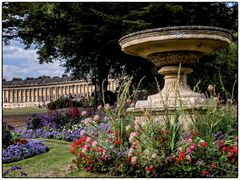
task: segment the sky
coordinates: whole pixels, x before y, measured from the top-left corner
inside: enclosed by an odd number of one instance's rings
[[[47,63],[41,64],[39,64],[39,62],[37,58],[38,57],[36,53],[37,50],[32,48],[27,50],[24,49],[24,45],[18,41],[11,41],[9,46],[8,44],[7,46],[3,44],[2,48],[3,78],[5,78],[8,82],[8,80],[12,80],[13,77],[20,77],[18,78],[26,79],[26,77],[38,77],[43,75],[52,76],[50,77],[57,76],[61,76],[64,72],[64,67],[60,66],[60,62],[58,61],[57,61],[53,63],[45,64]]]

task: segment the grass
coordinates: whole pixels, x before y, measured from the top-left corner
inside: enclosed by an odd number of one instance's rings
[[[36,107],[23,107],[23,108],[7,109],[3,109],[3,116],[18,115],[24,115],[36,113],[46,113],[47,111],[46,107],[42,108]]]
[[[58,140],[42,139],[47,145],[48,143],[49,151],[46,153],[42,154],[23,160],[20,161],[7,164],[3,164],[3,172],[8,169],[10,169],[13,165],[19,166],[22,168],[23,172],[27,173],[27,177],[110,177],[110,176],[103,174],[90,173],[86,172],[80,171],[76,168],[72,162],[72,160],[74,157],[70,152],[71,147],[72,143],[70,142],[62,141]]]

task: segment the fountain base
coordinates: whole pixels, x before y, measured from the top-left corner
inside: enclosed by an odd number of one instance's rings
[[[193,116],[200,113],[201,114],[205,112],[208,103],[208,99],[204,95],[194,92],[188,87],[187,82],[187,74],[191,73],[192,69],[187,67],[169,66],[165,66],[160,69],[159,73],[163,74],[165,81],[164,88],[158,93],[154,95],[148,96],[147,100],[141,101],[136,101],[135,107],[130,108],[129,107],[127,111],[132,113],[135,116],[141,119],[142,122],[144,118],[145,120],[149,114],[151,118],[160,122],[167,116],[167,115],[172,117],[169,119],[173,119],[178,115],[182,120],[179,121],[187,121],[192,120]],[[192,124],[188,122],[189,123],[181,123],[184,124]],[[185,113],[182,112],[185,111]]]

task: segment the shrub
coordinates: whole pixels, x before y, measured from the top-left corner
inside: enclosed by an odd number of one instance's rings
[[[5,148],[9,146],[12,142],[13,140],[13,138],[9,129],[8,130],[7,125],[4,121],[3,123],[2,132],[2,140],[3,148]]]

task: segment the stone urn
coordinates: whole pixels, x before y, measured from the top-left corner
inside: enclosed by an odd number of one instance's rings
[[[203,95],[192,91],[187,84],[187,74],[192,73],[191,65],[198,62],[199,58],[208,53],[219,50],[227,46],[231,43],[232,35],[228,30],[222,28],[206,26],[177,26],[175,27],[170,27],[150,29],[136,32],[123,36],[119,41],[122,51],[130,55],[143,57],[152,62],[158,67],[160,68],[159,73],[164,75],[164,79],[165,81],[163,89],[157,94],[148,96],[147,100],[141,101],[137,101],[134,107],[129,108],[128,111],[133,113],[136,116],[143,116],[146,112],[150,112],[153,117],[166,114],[166,111],[174,113],[178,107],[187,110],[196,110],[201,111],[205,109],[208,99]]]

